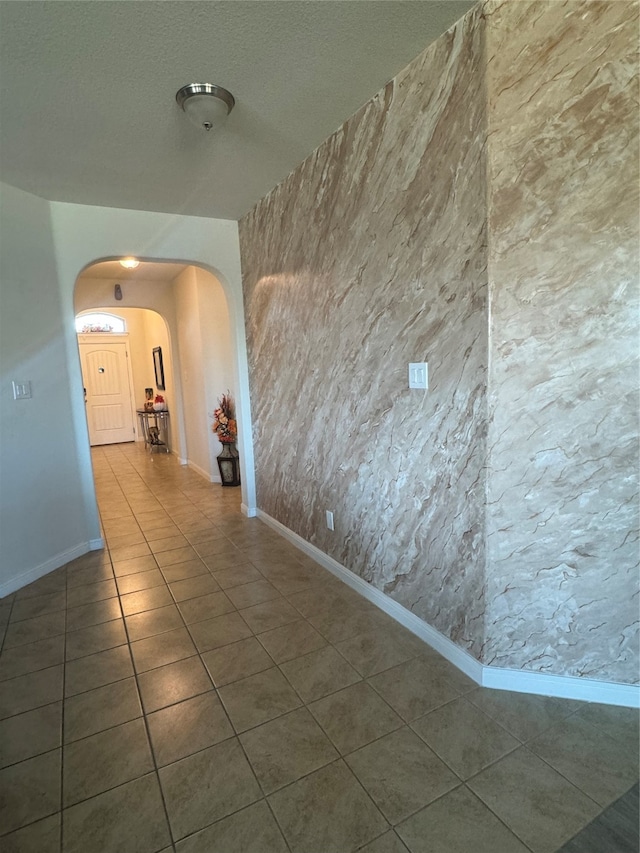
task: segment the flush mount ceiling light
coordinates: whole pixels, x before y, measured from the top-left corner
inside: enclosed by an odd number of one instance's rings
[[[176,101],[193,124],[208,131],[218,127],[223,123],[235,105],[235,99],[229,91],[217,85],[204,83],[193,83],[182,87],[176,94]]]
[[[119,262],[122,267],[130,270],[134,269],[138,267],[140,262],[136,259],[132,257],[128,257],[130,258],[125,258],[120,260]]]

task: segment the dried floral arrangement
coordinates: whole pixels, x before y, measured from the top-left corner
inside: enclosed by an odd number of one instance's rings
[[[229,391],[218,400],[219,406],[214,410],[212,430],[216,434],[220,442],[227,443],[234,443],[237,439],[237,425],[234,400]]]

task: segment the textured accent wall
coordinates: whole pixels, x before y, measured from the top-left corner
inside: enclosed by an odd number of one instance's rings
[[[638,410],[638,4],[634,2],[572,2],[493,2],[486,7],[490,146],[490,395],[488,510],[487,663],[616,681],[638,680]]]
[[[486,664],[625,682],[637,680],[638,551],[637,244],[637,93],[635,44],[637,4],[623,2],[491,2],[471,11],[353,117],[250,213],[240,225],[259,507],[396,600]],[[428,360],[431,386],[427,394],[407,389],[407,363]],[[336,533],[324,529],[324,509],[335,511]]]
[[[484,475],[486,408],[486,262],[485,97],[483,90],[483,27],[473,13],[431,46],[345,124],[240,223],[259,507],[477,655],[483,631],[484,546]],[[407,390],[408,362],[429,360],[430,392]],[[325,508],[335,512],[335,534],[325,530]]]

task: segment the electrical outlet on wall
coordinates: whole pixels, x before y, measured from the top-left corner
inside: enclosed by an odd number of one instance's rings
[[[330,531],[334,531],[334,515],[332,511],[327,510],[325,511],[326,519],[326,526]]]

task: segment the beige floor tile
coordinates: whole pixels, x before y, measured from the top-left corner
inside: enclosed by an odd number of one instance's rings
[[[215,691],[210,691],[149,714],[147,718],[154,753],[158,767],[169,764],[224,740],[235,735]]]
[[[159,586],[152,588],[130,593],[121,596],[121,605],[123,614],[125,617],[173,604],[173,598],[169,590],[166,586]]]
[[[280,664],[322,648],[327,645],[326,640],[305,620],[300,620],[263,633],[259,634],[258,639],[269,653],[276,663]]]
[[[277,598],[242,610],[241,615],[256,634],[299,620],[299,612],[283,598]]]
[[[469,780],[467,785],[534,853],[553,853],[599,813],[600,807],[553,769],[523,746]]]
[[[135,531],[135,532],[118,536],[110,536],[108,542],[110,548],[116,549],[122,547],[146,542],[144,535],[140,530]]]
[[[174,838],[178,840],[260,799],[261,792],[237,738],[232,738],[160,769],[159,774]]]
[[[256,568],[249,563],[241,563],[232,567],[218,571],[212,570],[212,575],[216,580],[222,589],[227,589],[250,582],[263,580],[263,576]]]
[[[583,719],[574,715],[563,722],[549,729],[537,738],[529,742],[529,748],[603,807],[608,805],[627,791],[639,778],[638,752],[621,740],[615,740],[600,729]]]
[[[22,828],[2,837],[2,845],[3,853],[42,853],[60,853],[60,814],[58,813]]]
[[[59,701],[0,721],[0,769],[57,748],[61,746],[62,702]]]
[[[195,656],[139,674],[138,683],[144,709],[147,714],[208,691],[212,689],[212,682],[199,656]]]
[[[368,680],[371,685],[407,722],[411,722],[431,710],[455,698],[460,694],[449,683],[437,675],[427,662],[419,658],[415,658],[386,670]]]
[[[202,543],[226,538],[224,533],[215,526],[213,524],[208,528],[196,531],[190,531],[186,537],[191,545],[201,544]]]
[[[138,853],[155,853],[171,842],[170,836],[156,774],[149,774],[86,800],[65,810],[63,821],[63,853],[87,853],[92,850],[101,853],[122,853],[129,850]]]
[[[27,585],[16,591],[15,596],[16,602],[21,601],[34,597],[39,597],[57,593],[64,592],[66,588],[66,580],[67,572],[65,566],[45,575],[37,580]]]
[[[343,656],[365,677],[373,675],[410,659],[416,655],[396,638],[385,633],[374,631],[365,633],[344,641],[337,643],[336,647]]]
[[[333,647],[328,646],[281,664],[282,671],[301,697],[304,702],[310,702],[342,689],[361,680],[360,676],[352,666],[344,660]]]
[[[189,630],[200,653],[233,643],[253,635],[251,630],[238,612],[231,612],[226,614],[191,625]]]
[[[559,703],[553,698],[485,688],[478,688],[467,694],[467,698],[521,741],[525,742],[564,719],[565,714]]]
[[[309,709],[324,730],[342,754],[348,753],[402,726],[403,721],[375,692],[367,683],[360,682],[309,705]]]
[[[65,639],[64,634],[37,641],[37,642],[3,650],[0,656],[0,681],[28,674],[28,673],[48,668],[62,662],[64,658]]]
[[[129,639],[134,641],[164,633],[184,627],[182,617],[175,604],[150,610],[148,610],[125,618]]]
[[[10,622],[17,622],[57,612],[65,609],[66,605],[66,591],[47,594],[24,598],[15,600],[10,616]]]
[[[405,727],[383,737],[347,756],[345,760],[385,817],[393,826],[398,823],[458,785],[460,779],[409,728]]]
[[[201,558],[205,561],[212,571],[216,571],[218,567],[223,563],[227,566],[231,563],[237,562],[241,563],[246,561],[246,558],[238,548],[226,538],[224,539],[212,539],[195,544],[194,547]]]
[[[81,586],[89,585],[114,579],[114,576],[110,561],[109,563],[100,564],[95,566],[79,568],[73,571],[68,571],[68,590],[75,589]]]
[[[304,591],[290,595],[288,599],[301,615],[308,619],[322,614],[333,613],[339,616],[347,616],[347,605],[333,586],[319,581],[316,585]],[[268,577],[269,571],[268,567],[265,572]]]
[[[195,559],[197,555],[194,549],[191,546],[187,545],[177,548],[158,552],[155,556],[156,561],[161,568]]]
[[[0,683],[0,720],[21,713],[61,700],[63,688],[63,665],[58,665],[42,670],[26,674]]]
[[[468,702],[463,696],[412,722],[412,728],[461,778],[466,780],[520,745],[519,741],[475,706]]]
[[[23,645],[30,644],[65,633],[66,615],[63,611],[54,613],[18,622],[8,625],[5,636],[3,650]]]
[[[213,853],[213,851],[224,851],[224,853],[288,853],[288,848],[266,802],[259,801],[223,819],[178,843],[176,850],[180,853]]]
[[[187,547],[189,544],[188,540],[181,534],[176,534],[172,536],[163,536],[160,538],[156,538],[152,535],[148,538],[148,543],[151,553],[156,554],[163,551],[174,550],[183,547]]]
[[[342,761],[337,761],[271,795],[269,801],[293,853],[304,853],[311,850],[326,853],[351,853],[389,828],[387,823],[353,775]]]
[[[583,703],[578,712],[579,716],[599,728],[611,737],[624,741],[637,753],[639,749],[634,749],[638,743],[640,732],[640,710],[632,708],[620,707],[595,703]]]
[[[66,638],[66,660],[72,660],[127,643],[127,638],[123,618],[114,620],[67,633]]]
[[[278,668],[273,668],[233,683],[219,689],[219,694],[237,732],[242,732],[268,721],[299,706],[300,700]]]
[[[337,759],[339,755],[306,708],[300,708],[242,734],[240,740],[264,792],[268,794]]]
[[[65,670],[65,696],[67,697],[133,676],[133,667],[128,646],[123,645],[67,662]]]
[[[166,582],[171,583],[184,579],[209,574],[209,570],[199,558],[182,563],[175,564],[163,568],[162,573]]]
[[[195,598],[211,593],[220,591],[220,587],[214,578],[208,573],[189,578],[187,578],[173,582],[169,586],[172,594],[176,601],[180,602]]]
[[[147,542],[137,542],[139,543],[115,546],[110,543],[109,551],[111,558],[114,563],[139,557],[148,556],[151,552]]]
[[[180,602],[178,606],[186,624],[189,625],[215,617],[235,610],[235,608],[224,592],[214,592],[184,601]]]
[[[227,590],[227,594],[230,599],[238,609],[249,607],[256,604],[276,598],[280,598],[281,596],[278,590],[266,580],[260,580],[231,588]]]
[[[65,748],[63,767],[63,806],[69,806],[151,772],[154,768],[145,727],[143,719],[136,719],[69,744]]]
[[[0,770],[0,789],[3,793],[0,799],[0,824],[3,833],[7,833],[59,811],[60,801],[61,749],[57,749]]]
[[[399,825],[396,830],[412,853],[468,853],[528,853],[528,848],[476,797],[464,786],[460,786]]]
[[[113,562],[113,569],[116,579],[131,574],[138,574],[147,571],[157,569],[158,565],[153,555],[148,555],[139,557]]]
[[[64,710],[64,744],[81,739],[141,716],[142,711],[134,678],[129,678],[65,699]]]
[[[407,848],[398,837],[394,830],[385,833],[375,840],[359,849],[358,853],[407,853]]]
[[[110,598],[117,596],[118,592],[114,579],[110,579],[90,584],[87,584],[69,589],[67,592],[67,607],[74,607]]]
[[[83,628],[117,619],[122,615],[118,598],[111,598],[104,600],[91,603],[77,607],[67,609],[67,619],[66,623],[68,631],[78,630]]]
[[[156,568],[150,570],[123,576],[116,579],[119,592],[122,596],[145,590],[164,586],[166,582],[162,573]]]
[[[196,651],[190,636],[186,629],[180,628],[159,635],[131,642],[131,648],[136,672],[140,673],[185,658],[193,656]]]
[[[273,661],[260,644],[253,636],[235,643],[228,645],[203,653],[202,658],[217,688],[262,671],[273,667]]]

